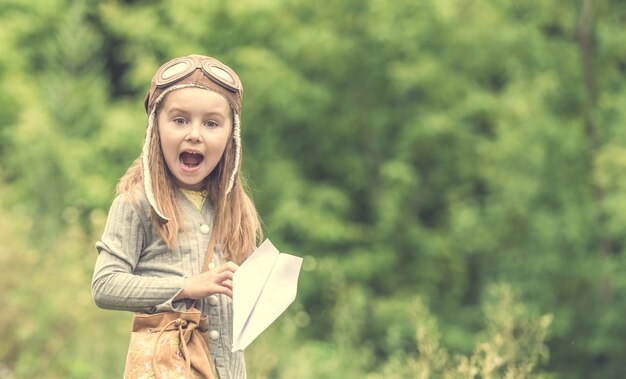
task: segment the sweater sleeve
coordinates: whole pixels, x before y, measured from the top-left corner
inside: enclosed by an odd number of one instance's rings
[[[151,313],[173,309],[173,300],[182,289],[184,282],[184,276],[168,276],[160,277],[137,275],[136,269],[141,258],[148,239],[149,221],[134,205],[119,195],[112,203],[103,235],[101,241],[96,242],[96,248],[98,255],[92,281],[92,295],[97,306],[105,309],[122,310]]]

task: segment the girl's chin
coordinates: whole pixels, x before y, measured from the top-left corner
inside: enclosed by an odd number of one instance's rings
[[[177,179],[177,183],[178,187],[184,189],[194,191],[199,191],[203,189],[204,189],[204,180],[201,181],[196,183],[186,182],[180,181],[182,180]]]

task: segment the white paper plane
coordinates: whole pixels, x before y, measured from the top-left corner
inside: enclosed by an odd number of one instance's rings
[[[297,291],[297,282],[303,258],[279,252],[267,238],[247,259],[236,271],[233,278],[233,341],[232,352],[243,350],[273,322],[278,318],[295,299]]]

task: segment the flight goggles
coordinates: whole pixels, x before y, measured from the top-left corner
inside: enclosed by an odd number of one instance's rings
[[[236,73],[229,67],[214,58],[200,55],[192,55],[173,59],[161,66],[152,80],[152,87],[146,98],[145,106],[147,111],[151,108],[155,100],[166,88],[176,84],[194,84],[209,88],[224,95],[234,108],[239,112],[241,105],[241,100],[243,89],[242,83]]]

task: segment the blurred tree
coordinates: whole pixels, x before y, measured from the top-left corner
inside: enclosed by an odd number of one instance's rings
[[[544,2],[443,0],[408,1],[356,0],[307,2],[302,0],[178,1],[58,0],[37,4],[23,0],[4,0],[0,8],[0,190],[4,213],[0,213],[2,250],[0,274],[6,315],[28,314],[19,325],[8,315],[0,344],[0,377],[115,377],[121,371],[128,335],[128,315],[99,311],[87,301],[94,248],[116,181],[139,153],[145,125],[142,103],[150,78],[161,62],[177,55],[204,52],[230,63],[242,77],[245,87],[243,123],[244,168],[270,238],[283,250],[306,256],[297,305],[249,350],[250,366],[262,377],[298,377],[302,369],[320,377],[375,377],[407,362],[420,362],[426,352],[415,355],[415,322],[438,326],[437,348],[451,356],[471,356],[484,338],[482,305],[492,283],[507,281],[526,304],[516,321],[543,336],[547,325],[531,315],[553,313],[549,363],[543,368],[534,348],[542,346],[541,337],[516,354],[533,362],[532,367],[570,378],[618,377],[624,370],[624,320],[625,268],[626,182],[620,178],[626,165],[626,97],[622,85],[626,68],[625,8],[617,1]],[[418,296],[432,312],[420,320],[407,316],[407,307]],[[503,322],[503,309],[487,311],[489,323]],[[93,347],[94,338],[106,343]]]

